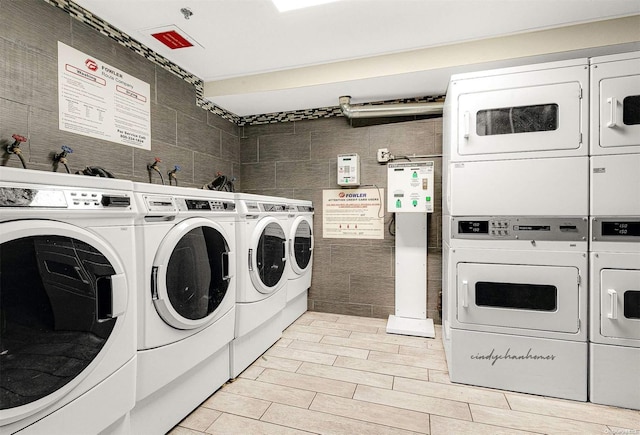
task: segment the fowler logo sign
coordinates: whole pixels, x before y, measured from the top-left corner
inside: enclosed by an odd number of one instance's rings
[[[368,194],[364,193],[349,193],[341,192],[338,194],[339,198],[366,198]]]

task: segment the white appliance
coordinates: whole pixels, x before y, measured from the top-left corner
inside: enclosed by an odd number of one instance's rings
[[[615,242],[615,246],[610,246],[611,250],[607,250],[603,247],[590,254],[591,286],[590,299],[591,313],[589,356],[590,367],[589,378],[589,396],[591,402],[640,410],[640,241],[635,243]],[[640,238],[640,217],[634,221],[636,238]]]
[[[456,75],[452,76],[445,102],[443,134],[443,339],[452,381],[579,400],[587,400],[587,250],[589,199],[589,64],[587,59],[572,60]]]
[[[237,193],[236,197],[239,219],[237,230],[238,252],[237,274],[238,273],[235,333],[230,352],[230,365],[231,377],[235,378],[256,359],[280,338],[283,330],[282,314],[287,302],[287,289],[288,275],[287,271],[289,220],[289,206],[283,198]]]
[[[314,211],[312,201],[287,199],[285,201],[289,206],[289,213],[288,254],[288,276],[286,305],[282,314],[283,330],[291,324],[307,310],[308,304],[308,291],[311,285],[312,278],[314,239],[313,217]]]
[[[1,167],[0,172],[0,364],[0,432],[8,434],[18,431],[22,434],[81,433],[129,433],[129,412],[135,403],[136,352],[135,243],[133,221],[137,208],[132,198],[131,183],[126,181]]]
[[[590,360],[589,391],[590,402],[640,409],[640,287],[640,52],[620,55],[593,58],[591,66],[592,82],[591,166],[590,201],[591,227],[590,264],[590,313],[589,356]]]
[[[640,153],[640,113],[638,109],[640,105],[640,51],[622,54],[591,58],[591,112],[592,116],[591,129],[591,156],[602,155]]]
[[[235,268],[237,214],[233,194],[134,182],[134,194],[141,213],[136,222],[136,236],[139,260],[138,277],[138,368],[136,384],[136,404],[131,414],[133,433],[165,433],[229,379],[229,344],[234,336],[236,287]]]
[[[456,75],[452,76],[447,92],[444,110],[443,146],[444,216],[483,215],[587,216],[588,211],[588,128],[589,74],[587,58],[569,61],[557,62]]]
[[[455,382],[583,401],[587,400],[587,240],[588,224],[584,218],[552,218],[507,216],[493,217],[478,216],[451,219],[450,231],[451,239],[445,270],[448,296],[447,356],[451,381]]]

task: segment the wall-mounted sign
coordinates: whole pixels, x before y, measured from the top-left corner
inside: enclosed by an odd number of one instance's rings
[[[370,239],[384,239],[384,211],[383,207],[384,189],[372,188],[368,189],[347,189],[323,190],[323,238],[347,238]]]
[[[150,104],[150,85],[97,59],[58,41],[58,79],[59,129],[95,138],[106,140],[147,150],[151,150]]]

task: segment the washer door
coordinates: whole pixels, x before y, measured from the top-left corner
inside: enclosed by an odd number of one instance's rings
[[[304,274],[311,266],[313,247],[312,220],[305,216],[297,216],[292,225],[289,251],[291,258],[291,266],[293,271],[298,275]]]
[[[93,233],[66,223],[41,220],[25,220],[0,223],[0,369],[0,426],[26,417],[58,402],[75,388],[103,361],[108,352],[119,352],[111,346],[121,333],[127,305],[128,290],[123,267],[112,248]]]
[[[152,298],[157,311],[163,320],[172,327],[179,329],[194,329],[207,324],[217,315],[217,310],[228,293],[232,272],[229,244],[224,230],[219,224],[203,218],[186,219],[174,227],[167,234],[160,245],[153,264],[151,282]]]
[[[258,291],[262,293],[267,294],[279,289],[286,279],[285,270],[287,255],[287,239],[286,234],[280,222],[276,219],[272,217],[267,217],[258,222],[252,235],[250,247],[248,254],[249,270],[251,280]]]

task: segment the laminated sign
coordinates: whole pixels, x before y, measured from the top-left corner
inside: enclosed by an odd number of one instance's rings
[[[384,211],[383,206],[384,188],[371,188],[369,189],[340,189],[323,191],[323,238],[384,239]]]
[[[58,42],[58,90],[59,112],[59,130],[66,131],[147,150],[151,150],[150,99],[150,85],[91,56]]]

